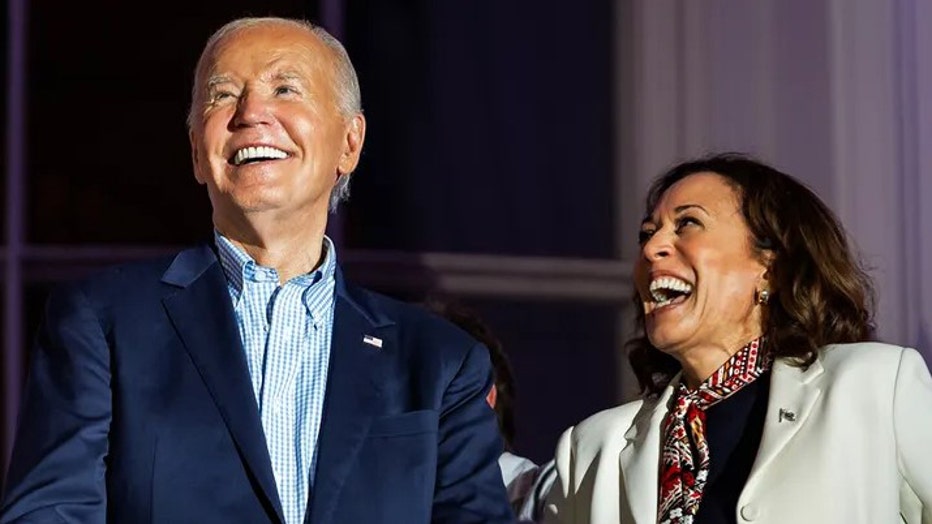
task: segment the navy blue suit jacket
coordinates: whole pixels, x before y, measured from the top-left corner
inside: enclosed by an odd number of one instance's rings
[[[61,288],[51,294],[30,364],[0,522],[135,523],[249,523],[282,522],[282,510],[225,278],[213,250],[207,244],[162,260],[124,265]],[[513,521],[496,459],[503,450],[494,415],[484,400],[492,379],[487,350],[464,332],[420,309],[346,284],[338,270],[330,366],[319,444],[319,457],[306,518],[313,524],[457,522],[494,523]],[[382,340],[382,348],[362,342],[366,334]]]

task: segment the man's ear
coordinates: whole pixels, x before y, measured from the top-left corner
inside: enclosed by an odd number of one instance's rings
[[[352,173],[355,169],[359,162],[363,145],[365,139],[366,123],[364,116],[358,112],[349,122],[346,128],[343,144],[343,150],[340,157],[337,168],[340,175],[346,175]]]
[[[202,185],[206,182],[201,176],[199,167],[200,163],[199,152],[193,129],[189,129],[189,139],[191,151],[192,165],[195,178],[198,183]]]

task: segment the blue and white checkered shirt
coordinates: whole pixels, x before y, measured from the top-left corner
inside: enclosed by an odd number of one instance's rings
[[[277,270],[257,265],[252,258],[216,231],[215,240],[233,304],[281,502],[287,524],[299,524],[303,522],[317,459],[317,443],[327,379],[333,321],[336,256],[332,241],[324,236],[324,261],[314,272],[294,277],[280,287]]]

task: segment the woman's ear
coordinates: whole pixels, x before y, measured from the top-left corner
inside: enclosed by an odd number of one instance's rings
[[[776,255],[774,251],[770,249],[761,249],[759,255],[761,264],[763,265],[765,269],[762,275],[762,278],[769,278],[770,271],[775,261]]]
[[[772,249],[763,249],[760,253],[760,260],[763,267],[759,275],[759,279],[758,290],[765,290],[772,294],[774,290],[774,284],[772,280],[772,272],[771,270],[776,257]]]

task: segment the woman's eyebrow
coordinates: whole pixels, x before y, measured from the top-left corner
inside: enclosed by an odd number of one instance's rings
[[[696,204],[685,204],[683,205],[677,206],[674,210],[676,214],[679,214],[690,209],[695,208],[700,210],[706,214],[710,214],[705,208],[700,205]]]
[[[681,205],[674,208],[674,214],[680,214],[688,210],[693,208],[698,209],[708,215],[709,213],[704,207],[698,204],[690,204]],[[653,224],[657,222],[650,214],[642,219],[641,226],[648,224]]]

